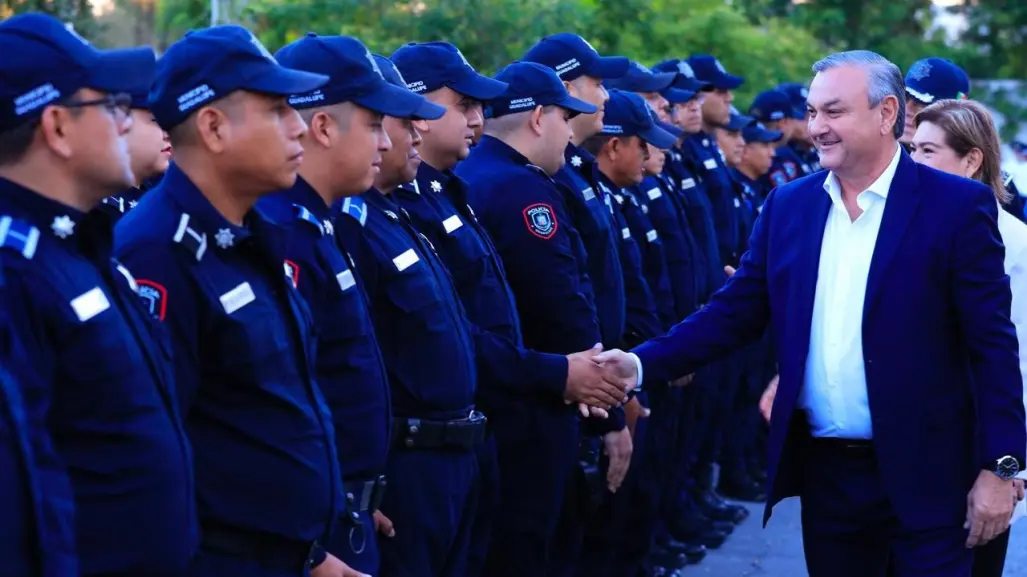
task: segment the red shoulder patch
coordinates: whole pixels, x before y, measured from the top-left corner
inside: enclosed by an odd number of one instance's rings
[[[285,259],[284,264],[285,274],[287,278],[289,278],[292,283],[294,288],[298,288],[299,277],[300,273],[300,267],[293,261]]]
[[[556,220],[554,211],[550,205],[542,203],[537,203],[526,207],[523,211],[524,218],[529,231],[534,235],[542,239],[547,240],[553,237],[558,228],[558,223]]]
[[[139,295],[145,307],[147,307],[151,315],[159,321],[164,321],[166,316],[167,306],[167,291],[165,287],[156,282],[144,279],[135,279],[139,290]]]

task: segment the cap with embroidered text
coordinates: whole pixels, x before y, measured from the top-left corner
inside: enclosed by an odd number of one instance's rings
[[[497,72],[496,79],[507,84],[507,89],[499,96],[489,101],[487,113],[488,118],[496,118],[506,115],[529,111],[538,106],[557,106],[570,111],[574,116],[581,113],[592,114],[599,109],[595,106],[571,96],[561,80],[553,69],[538,63],[517,61]]]
[[[386,79],[378,63],[365,45],[355,38],[343,36],[321,36],[310,32],[306,36],[283,47],[275,55],[281,65],[292,69],[325,75],[330,79],[325,85],[311,92],[290,95],[288,103],[298,110],[332,105],[344,102],[351,102],[383,115],[401,118],[411,117],[421,109],[426,99],[407,90],[390,84]]]
[[[769,130],[761,122],[751,122],[742,129],[743,140],[747,143],[776,143],[783,139],[783,132],[776,130]]]
[[[694,72],[698,80],[712,84],[716,90],[733,90],[738,88],[745,82],[744,78],[739,76],[728,73],[718,59],[710,55],[693,55],[686,60]]]
[[[163,130],[169,130],[182,122],[195,111],[240,90],[278,96],[286,96],[310,92],[324,86],[328,80],[327,76],[283,67],[249,30],[235,25],[222,25],[188,32],[171,46],[158,62],[157,74],[149,95],[150,110]]]
[[[787,82],[779,85],[776,89],[788,95],[795,109],[793,117],[799,119],[805,119],[807,112],[807,106],[808,88],[803,84],[795,82]]]
[[[638,93],[647,93],[660,92],[670,87],[677,75],[677,72],[662,73],[656,74],[638,62],[631,61],[628,72],[619,78],[611,80],[605,83],[609,88]]]
[[[625,137],[636,136],[660,149],[668,149],[676,143],[677,138],[660,127],[652,111],[644,99],[636,93],[614,89],[610,93],[609,101],[605,104],[602,134]]]
[[[447,87],[465,96],[481,101],[486,101],[496,97],[506,89],[505,84],[478,73],[469,63],[457,47],[447,42],[436,41],[423,43],[409,43],[396,50],[390,58],[407,82],[407,86],[415,93],[423,94]]]
[[[401,88],[414,95],[420,100],[420,105],[414,112],[408,115],[409,118],[420,120],[434,120],[442,117],[446,113],[446,108],[436,104],[421,95],[415,94],[407,88],[407,83],[392,61],[382,55],[374,54],[373,56],[383,76],[388,83]]]
[[[583,37],[570,33],[559,33],[542,39],[526,52],[522,59],[523,61],[534,62],[547,66],[555,70],[559,78],[564,81],[571,81],[579,77],[584,76],[607,80],[621,77],[628,72],[629,60],[621,56],[601,56]]]
[[[762,122],[772,122],[794,117],[797,110],[792,100],[787,94],[782,91],[774,89],[761,92],[755,97],[749,109],[749,114],[756,119]]]
[[[681,59],[669,59],[659,62],[651,68],[655,72],[676,72],[677,76],[671,86],[675,88],[697,92],[713,91],[715,89],[711,83],[699,80],[687,60]]]
[[[966,99],[970,91],[970,79],[964,70],[950,60],[934,57],[929,57],[917,61],[910,68],[905,77],[906,91],[914,99],[923,104],[931,104],[937,100],[948,99]]]
[[[60,21],[47,15],[32,13],[12,17],[0,23],[0,81],[0,132],[4,132],[38,118],[46,106],[69,98],[80,89],[87,88],[111,94],[130,92],[152,67],[157,56],[150,47],[119,50],[98,50]]]

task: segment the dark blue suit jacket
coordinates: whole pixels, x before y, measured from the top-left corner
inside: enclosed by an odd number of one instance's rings
[[[980,470],[1006,454],[1025,461],[1025,420],[1015,332],[1010,318],[1011,294],[1003,266],[1004,250],[997,227],[997,204],[990,188],[916,164],[903,152],[888,196],[868,278],[863,311],[863,347],[870,408],[881,479],[900,520],[914,529],[953,525],[965,520],[966,496]],[[661,382],[692,372],[698,366],[761,336],[769,322],[775,342],[780,375],[768,447],[769,497],[764,517],[765,524],[775,503],[786,497],[797,495],[800,487],[798,438],[804,417],[795,407],[804,381],[821,245],[831,199],[823,187],[826,170],[782,186],[769,195],[737,274],[703,308],[662,336],[636,348],[646,382]]]

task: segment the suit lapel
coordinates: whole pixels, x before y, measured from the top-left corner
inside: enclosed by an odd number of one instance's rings
[[[884,280],[888,269],[920,202],[920,195],[917,187],[918,181],[916,163],[903,151],[895,176],[890,187],[870,267],[864,300],[863,317],[865,321]]]

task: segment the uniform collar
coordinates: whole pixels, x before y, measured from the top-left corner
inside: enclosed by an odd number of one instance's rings
[[[244,218],[244,226],[237,226],[229,221],[215,209],[211,203],[192,182],[173,162],[165,174],[159,188],[167,191],[167,193],[189,217],[189,226],[211,237],[218,248],[226,250],[238,245],[242,241],[253,235],[252,228],[264,226],[267,221],[263,214],[254,207]]]
[[[418,168],[414,183],[415,191],[421,194],[433,193],[437,194],[441,194],[454,176],[451,171],[439,171],[422,160]]]
[[[570,143],[565,149],[565,169],[574,171],[582,177],[593,189],[598,189],[599,177],[599,172],[595,157],[583,148]],[[603,192],[600,190],[593,190],[602,199]]]
[[[479,154],[484,154],[491,159],[496,159],[521,166],[530,166],[536,169],[540,170],[537,166],[533,165],[525,156],[501,140],[485,134],[480,141],[478,147],[481,151]]]
[[[735,168],[731,168],[730,171],[734,178],[739,182],[749,187],[750,191],[755,192],[757,189],[757,181],[750,178],[742,172]]]
[[[323,222],[329,219],[331,215],[330,207],[325,203],[323,198],[311,185],[301,177],[298,176],[295,185],[283,195],[294,204],[298,205],[306,209],[318,220]]]
[[[87,214],[77,209],[46,197],[32,190],[6,179],[0,178],[0,206],[10,206],[17,209],[18,215],[36,227],[45,234],[49,233],[57,239],[70,242],[84,239],[99,240],[106,245],[110,244],[112,237],[112,222],[100,211],[93,211]]]

